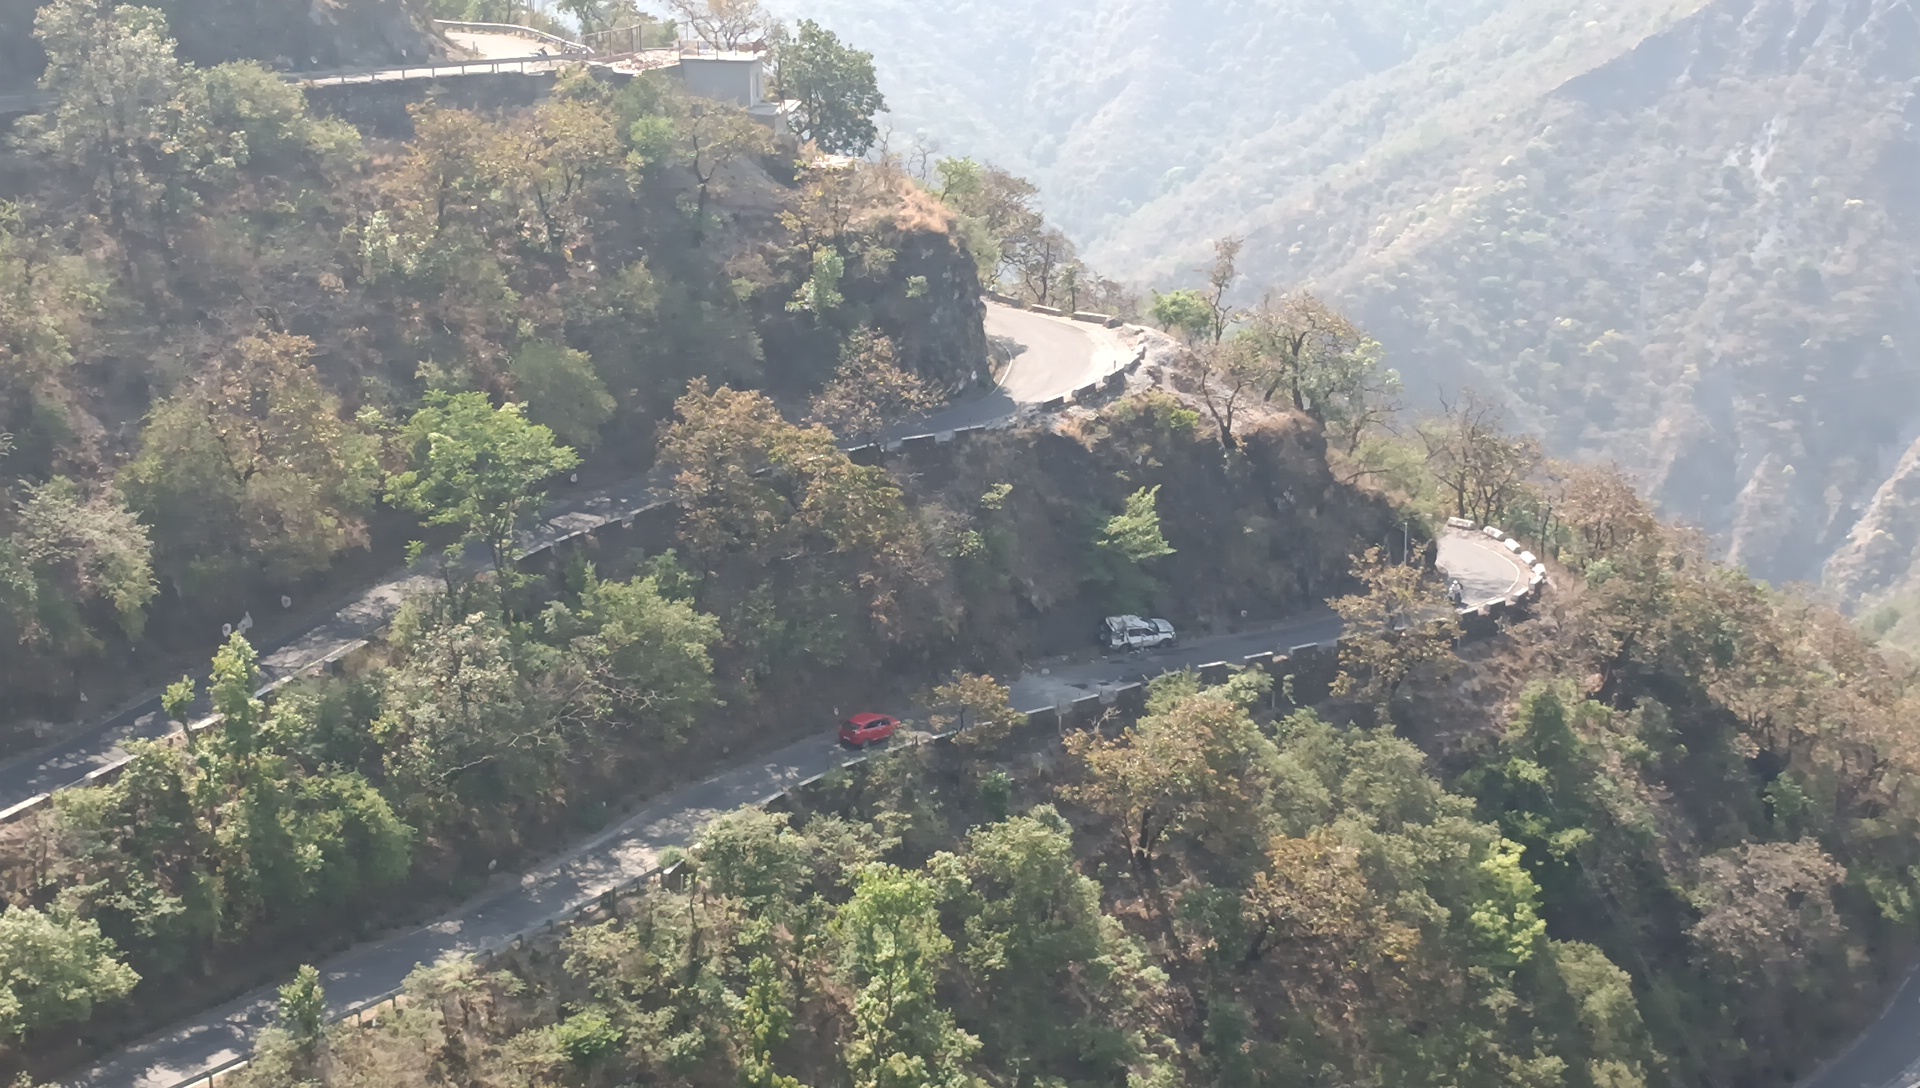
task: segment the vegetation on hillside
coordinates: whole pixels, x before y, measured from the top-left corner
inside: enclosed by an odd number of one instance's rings
[[[871,59],[811,23],[772,44],[818,146],[880,157],[798,163],[740,110],[687,98],[662,81],[568,72],[538,105],[495,113],[417,105],[405,140],[367,139],[258,66],[184,63],[154,10],[58,0],[38,20],[59,107],[18,131],[37,158],[16,172],[0,227],[0,607],[9,705],[60,694],[158,628],[186,629],[385,542],[440,575],[350,674],[302,681],[260,700],[255,649],[237,634],[163,699],[177,721],[205,698],[220,717],[205,729],[132,745],[125,769],[0,832],[0,1053],[8,1067],[47,1073],[271,977],[283,1015],[243,1080],[254,1086],[967,1086],[1494,1085],[1565,1088],[1792,1084],[1863,1019],[1920,924],[1915,674],[1827,610],[1714,561],[1614,470],[1557,463],[1488,396],[1464,392],[1404,426],[1377,332],[1309,292],[1267,287],[1260,240],[1219,233],[1210,260],[1144,301],[1091,274],[1022,179],[979,161],[886,149]],[[319,972],[297,965],[444,902],[696,774],[818,732],[852,702],[919,707],[953,742],[909,747],[823,781],[778,811],[729,813],[616,917],[482,968],[454,961],[415,973],[409,1007],[371,1029],[328,1028]],[[1049,306],[1147,312],[1182,341],[1171,365],[1141,368],[1128,392],[1033,425],[891,454],[859,443],[962,386],[987,352],[975,308],[982,284]],[[1311,674],[1161,677],[1139,707],[1057,731],[1025,724],[992,674],[1080,645],[1101,615],[1133,609],[1216,630],[1327,603],[1349,624],[1339,655]],[[1462,642],[1427,547],[1448,515],[1502,522],[1560,564],[1555,591],[1522,622]],[[674,502],[632,530],[645,549],[592,544],[541,570],[509,562],[551,485],[595,458],[653,469]],[[688,3],[720,45],[766,30],[757,4]],[[1448,33],[1410,19],[1401,48]]]
[[[1065,733],[1014,726],[892,754],[798,794],[787,811],[732,813],[708,827],[669,887],[642,892],[605,920],[483,970],[459,961],[420,970],[409,983],[412,1004],[373,1029],[302,1030],[291,1010],[245,1081],[252,1086],[622,1084],[1062,1085],[1500,1084],[1560,1088],[1793,1083],[1871,1007],[1880,970],[1910,951],[1916,891],[1912,745],[1901,724],[1912,684],[1834,615],[1772,592],[1705,558],[1639,504],[1578,519],[1576,569],[1538,618],[1455,656],[1443,637],[1386,701],[1366,689],[1375,664],[1407,660],[1358,648],[1342,665],[1355,682],[1324,699],[1250,671],[1211,688],[1184,674],[1157,680],[1140,716]],[[1403,599],[1439,602],[1433,584],[1401,586],[1390,564],[1351,598],[1384,615]]]
[[[180,60],[159,11],[92,0],[63,0],[40,10],[36,33],[51,59],[42,85],[60,97],[52,112],[23,120],[12,137],[25,157],[0,207],[0,634],[10,647],[0,674],[10,716],[72,714],[79,676],[279,598],[325,592],[333,567],[370,546],[395,563],[403,511],[469,530],[499,557],[538,503],[536,483],[572,467],[576,451],[630,464],[651,457],[653,429],[693,377],[757,384],[771,354],[776,393],[800,402],[828,379],[857,333],[886,342],[899,366],[938,396],[974,367],[979,331],[928,316],[972,305],[964,258],[932,203],[887,169],[796,171],[763,127],[732,106],[689,98],[659,77],[617,83],[574,71],[539,105],[498,115],[420,104],[405,141],[377,140],[310,110],[303,92],[252,62],[203,68]],[[464,466],[427,456],[431,435],[505,402],[571,449],[528,459],[517,474],[490,460]],[[501,470],[475,508],[456,513],[437,497],[455,476]],[[825,263],[838,269],[829,292],[813,291]]]
[[[1118,400],[1066,435],[1030,430],[974,439],[932,463],[858,464],[824,426],[791,423],[765,393],[694,382],[660,436],[659,464],[678,507],[659,554],[579,559],[548,575],[472,571],[448,550],[440,589],[409,603],[372,668],[351,678],[300,682],[267,706],[253,696],[255,653],[238,634],[215,658],[208,698],[220,721],[180,743],[141,742],[114,783],[60,792],[51,813],[11,826],[0,847],[9,913],[32,912],[74,932],[75,956],[107,956],[90,998],[130,1029],[219,992],[219,980],[271,969],[301,948],[348,938],[369,915],[464,889],[475,873],[528,856],[637,788],[662,788],[729,752],[816,730],[847,697],[917,682],[934,689],[927,708],[992,732],[1011,728],[1002,687],[949,677],[954,668],[1011,670],[1032,653],[1057,651],[1063,625],[1076,647],[1101,614],[1133,607],[1195,622],[1292,611],[1340,580],[1353,543],[1381,533],[1386,509],[1335,484],[1307,430],[1281,419],[1246,428],[1230,461],[1198,413],[1164,391]],[[571,461],[549,430],[472,392],[432,396],[396,434],[398,458],[383,488],[394,500],[492,550],[539,501],[538,481]],[[21,1058],[50,1058],[58,1024],[88,1017],[86,1003],[20,1014]],[[197,691],[185,678],[167,694],[168,713],[184,721]],[[1018,619],[1035,613],[1063,619],[1033,628]]]
[[[1619,462],[1673,516],[1706,528],[1727,556],[1770,581],[1821,581],[1847,605],[1892,594],[1902,615],[1915,614],[1915,345],[1913,144],[1908,133],[1914,16],[1903,4],[1876,1],[1843,10],[1780,0],[1425,4],[1304,0],[1171,7],[1142,0],[1085,0],[1057,10],[991,0],[951,3],[814,0],[808,8],[867,43],[886,82],[899,136],[1004,165],[1039,184],[1056,219],[1094,265],[1139,276],[1150,287],[1184,286],[1217,238],[1242,235],[1252,284],[1306,285],[1359,321],[1384,344],[1421,404],[1468,385],[1493,393],[1554,456]]]

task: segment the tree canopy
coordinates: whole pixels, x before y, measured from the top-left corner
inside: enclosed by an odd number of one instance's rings
[[[554,476],[578,466],[580,457],[570,448],[557,444],[550,428],[528,421],[517,403],[494,406],[483,393],[435,393],[409,421],[399,436],[410,466],[388,478],[387,493],[393,502],[424,515],[428,524],[455,525],[486,546],[497,569],[505,569],[515,534],[538,512],[545,497],[541,485]]]
[[[873,118],[886,110],[885,98],[878,89],[872,54],[849,47],[838,36],[809,18],[798,21],[792,39],[779,43],[773,55],[777,68],[776,81],[779,93],[799,102],[800,120],[796,134],[831,154],[865,155],[879,136]]]

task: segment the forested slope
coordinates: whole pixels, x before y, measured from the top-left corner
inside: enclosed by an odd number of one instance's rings
[[[891,39],[862,25],[892,78],[901,128],[938,130],[948,100],[995,102],[1009,135],[948,139],[947,150],[1006,156],[1030,167],[1094,267],[1144,276],[1162,288],[1190,283],[1212,237],[1246,234],[1247,303],[1262,286],[1314,285],[1380,338],[1422,401],[1470,383],[1504,398],[1521,428],[1542,433],[1554,453],[1619,460],[1674,515],[1708,528],[1731,556],[1767,579],[1817,579],[1838,550],[1831,585],[1850,600],[1900,581],[1919,541],[1896,491],[1854,545],[1847,538],[1914,437],[1916,229],[1910,83],[1920,72],[1920,33],[1906,4],[1741,0],[1499,5],[1396,5],[1376,17],[1408,32],[1369,67],[1343,42],[1310,29],[1290,36],[1316,57],[1294,66],[1262,36],[1295,25],[1292,5],[1243,4],[1148,18],[1152,6],[1115,0],[1040,27],[1017,5],[910,5],[914,34]],[[983,55],[956,70],[918,44],[950,34],[963,43],[997,36],[1024,43],[1004,62]],[[1324,5],[1325,27],[1374,18],[1374,6]],[[810,6],[856,26],[854,7],[823,0]]]
[[[948,235],[948,214],[894,173],[795,175],[792,158],[742,111],[689,99],[659,78],[616,86],[577,71],[544,103],[500,114],[422,104],[411,113],[409,140],[376,139],[308,109],[303,93],[254,63],[201,67],[181,59],[154,11],[77,2],[46,9],[39,22],[60,107],[16,125],[0,217],[0,426],[6,499],[0,507],[0,625],[9,648],[0,664],[9,724],[92,712],[78,695],[112,699],[119,663],[166,667],[168,645],[206,646],[206,633],[290,594],[302,602],[335,591],[332,572],[364,555],[374,572],[395,566],[414,520],[382,482],[405,465],[400,430],[430,394],[478,390],[519,401],[565,445],[634,471],[652,457],[653,426],[693,378],[761,382],[804,406],[855,331],[884,336],[885,355],[939,390],[963,381],[986,355],[971,262]]]
[[[357,1085],[730,1085],[1508,1085],[1547,1088],[1794,1084],[1876,1010],[1879,990],[1914,947],[1912,682],[1834,614],[1776,594],[1705,558],[1616,489],[1568,508],[1568,565],[1539,617],[1456,649],[1448,628],[1405,630],[1406,607],[1441,609],[1437,582],[1374,554],[1356,561],[1356,591],[1333,602],[1351,624],[1333,687],[1243,671],[1216,688],[1179,674],[1155,682],[1146,709],[1064,732],[1020,724],[997,684],[972,677],[928,694],[929,710],[971,724],[951,743],[894,752],[800,791],[776,813],[735,813],[708,827],[665,886],[623,901],[612,917],[508,954],[490,972],[459,962],[420,971],[408,985],[413,1004],[369,1030],[323,1031],[298,1016],[315,991],[294,986],[282,1000],[286,1024],[243,1080],[255,1088]],[[1173,446],[1136,431],[1133,448],[1156,454]],[[1242,455],[1228,449],[1216,469],[1232,476]]]

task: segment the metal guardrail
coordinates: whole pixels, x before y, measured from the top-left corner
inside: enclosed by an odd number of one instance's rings
[[[576,55],[591,56],[594,51],[590,46],[518,24],[461,21],[434,19],[434,25],[437,29],[483,33],[506,34],[535,40],[557,46]]]
[[[288,74],[288,79],[311,86],[333,86],[358,83],[396,82],[475,74],[498,74],[504,72],[531,72],[548,70],[551,66],[580,59],[575,57],[529,55],[525,57],[461,62],[442,64]]]

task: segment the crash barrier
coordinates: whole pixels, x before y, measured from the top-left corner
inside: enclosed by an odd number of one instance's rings
[[[1461,620],[1463,631],[1468,637],[1482,637],[1493,632],[1504,622],[1525,617],[1546,589],[1549,579],[1547,569],[1537,556],[1497,526],[1487,525],[1480,528],[1479,532],[1494,541],[1521,563],[1528,573],[1525,587],[1502,598],[1468,609],[1462,609]],[[1454,527],[1471,528],[1474,524],[1469,521]],[[1449,519],[1449,525],[1466,519]]]
[[[1262,669],[1273,678],[1272,708],[1278,712],[1284,691],[1288,709],[1311,705],[1327,697],[1338,675],[1341,640],[1329,640],[1247,655],[1238,661],[1215,661],[1193,667],[1203,684],[1220,684],[1242,669]],[[667,866],[654,866],[614,885],[578,908],[546,920],[475,953],[475,958],[490,969],[534,940],[562,939],[575,928],[622,916],[622,906],[657,881],[670,888],[682,886],[683,876],[678,863]],[[1123,718],[1144,713],[1149,683],[1137,681],[1099,686],[1099,690],[1048,705],[1020,709],[1029,726],[1053,725],[1058,731],[1096,726],[1109,715]],[[1539,598],[1547,581],[1539,576],[1522,593],[1463,612],[1463,621],[1471,615],[1491,622],[1492,626],[1465,625],[1468,639],[1492,632],[1500,619],[1514,618]],[[343,1011],[335,1020],[369,1027],[406,1006],[405,992],[396,990]],[[175,1083],[171,1088],[217,1088],[249,1063],[241,1056],[212,1071]],[[759,799],[753,807],[784,806],[793,795],[808,789],[827,776],[820,773]],[[842,770],[865,762],[870,756],[862,751],[842,763]],[[925,736],[923,741],[949,741],[953,732]],[[1510,538],[1496,531],[1487,534],[1504,542]]]
[[[1064,315],[1062,310],[1058,308],[1036,304],[1030,304],[1026,308],[1033,312],[1045,315],[1059,317]]]
[[[1027,304],[1017,297],[994,291],[985,292],[986,297],[998,303],[1011,307],[1025,309]]]
[[[542,73],[550,71],[555,63],[567,59],[557,55],[530,55],[524,57],[491,59],[370,69],[348,69],[286,75],[287,80],[315,87],[338,86],[353,84],[414,81],[466,75],[483,74]]]
[[[1118,316],[1084,311],[1074,311],[1070,315],[1073,320],[1102,325],[1111,328],[1120,327],[1124,322]]]

